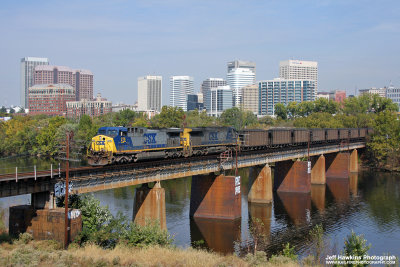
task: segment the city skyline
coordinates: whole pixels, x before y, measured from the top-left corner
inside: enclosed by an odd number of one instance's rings
[[[2,7],[0,21],[7,26],[0,29],[5,41],[0,44],[0,48],[5,51],[0,69],[4,79],[0,87],[1,98],[0,105],[19,105],[20,72],[18,67],[22,57],[46,57],[54,65],[78,66],[91,70],[96,77],[94,90],[114,102],[134,103],[137,99],[137,86],[134,81],[141,76],[156,73],[164,78],[183,73],[195,77],[195,91],[199,90],[201,82],[209,77],[225,77],[227,62],[238,59],[253,61],[257,63],[257,81],[272,79],[279,76],[279,61],[291,59],[317,61],[319,65],[318,91],[327,91],[335,89],[346,90],[348,94],[354,94],[355,88],[382,87],[391,83],[397,88],[400,84],[400,56],[396,44],[399,38],[400,23],[397,17],[400,4],[394,1],[360,3],[356,1],[312,1],[305,3],[290,1],[271,2],[225,1],[205,2],[175,1],[147,1],[143,3],[130,3],[123,1],[79,1],[80,10],[76,10],[74,5],[79,2],[57,3],[40,1],[23,3],[5,0]],[[169,101],[169,90],[164,90],[162,102],[165,106]],[[201,19],[206,13],[209,19],[206,23]],[[374,16],[377,12],[385,13],[385,17]],[[297,16],[307,11],[308,17]],[[235,14],[241,14],[241,19],[237,20]],[[41,12],[47,16],[39,16]]]

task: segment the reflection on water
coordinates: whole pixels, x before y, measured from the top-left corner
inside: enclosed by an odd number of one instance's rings
[[[234,242],[239,240],[240,234],[240,230],[241,220],[221,220],[213,219],[213,220],[201,218],[191,218],[190,221],[191,244],[195,244],[200,241],[204,241],[204,246],[214,251],[220,252],[225,254],[234,252]]]
[[[312,186],[310,194],[301,194],[275,193],[273,203],[268,205],[252,204],[247,202],[247,185],[249,177],[257,173],[248,169],[241,169],[239,173],[242,177],[242,220],[224,221],[201,219],[189,219],[191,184],[191,178],[185,178],[160,182],[165,191],[167,228],[174,237],[175,243],[179,246],[186,247],[192,244],[198,245],[203,242],[203,246],[219,252],[233,252],[236,248],[233,241],[249,239],[249,220],[256,218],[263,222],[266,234],[270,241],[267,247],[269,253],[276,253],[280,251],[285,243],[289,242],[296,247],[297,252],[301,254],[307,253],[308,247],[308,233],[317,224],[323,224],[325,238],[337,243],[338,252],[342,249],[344,238],[353,230],[358,234],[363,234],[372,246],[369,255],[381,255],[385,253],[400,255],[400,248],[399,244],[400,236],[400,176],[395,174],[367,172],[363,172],[358,175],[351,175],[349,179],[339,179],[331,178],[327,179],[327,185]],[[102,205],[108,205],[114,215],[120,210],[128,218],[132,218],[134,205],[135,187],[130,187],[101,191],[93,194],[100,199]],[[30,199],[29,195],[13,198],[6,198],[0,199],[0,207],[8,214],[8,207],[12,205],[29,203]]]

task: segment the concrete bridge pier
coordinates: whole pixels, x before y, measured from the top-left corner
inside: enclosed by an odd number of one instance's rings
[[[311,190],[311,183],[310,174],[307,173],[308,163],[304,161],[296,161],[288,160],[286,161],[276,162],[275,166],[274,181],[274,190],[281,192],[304,193],[309,193]]]
[[[160,182],[156,182],[153,188],[149,188],[148,184],[142,184],[142,187],[136,188],[135,195],[135,199],[133,217],[133,221],[138,224],[142,226],[155,221],[159,222],[161,228],[167,230],[166,221],[165,198],[165,189],[161,187]]]
[[[355,149],[350,152],[343,152],[327,154],[326,159],[326,178],[349,178],[350,173],[358,173],[358,153],[356,149]]]
[[[248,202],[255,203],[271,203],[273,198],[272,189],[272,178],[271,169],[267,163],[261,170],[255,167],[253,168],[257,173],[254,175],[250,175],[249,180],[249,185]]]
[[[358,153],[357,149],[355,149],[351,152],[350,157],[350,164],[349,168],[350,173],[357,173],[358,171]]]
[[[226,219],[233,220],[241,217],[241,182],[240,177],[210,174],[208,175],[198,175],[192,176],[190,211],[190,216],[196,218]]]
[[[321,156],[317,156],[311,157],[311,184],[314,185],[319,185],[326,184],[326,172],[325,159],[324,155],[319,155]]]

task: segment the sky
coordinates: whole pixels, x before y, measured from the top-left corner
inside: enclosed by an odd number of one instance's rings
[[[94,75],[94,96],[98,93],[115,103],[120,102],[132,105],[137,99],[137,77],[147,75],[163,75],[163,105],[169,104],[169,77],[173,75],[189,75],[195,78],[195,91],[199,91],[202,80],[211,77],[226,78],[226,62],[238,59],[254,61],[257,65],[257,81],[276,78],[279,74],[279,61],[293,59],[319,61],[319,91],[346,90],[348,94],[354,94],[356,88],[382,87],[391,84],[400,88],[400,1],[396,0],[295,0],[142,0],[138,1],[118,0],[80,0],[58,1],[0,0],[0,39],[1,62],[0,105],[20,105],[20,60],[24,57],[47,57],[51,64],[91,70]]]

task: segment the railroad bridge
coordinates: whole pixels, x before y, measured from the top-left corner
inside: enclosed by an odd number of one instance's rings
[[[234,220],[241,217],[241,182],[240,177],[224,175],[237,168],[252,167],[258,166],[256,178],[250,179],[249,186],[248,201],[252,203],[271,203],[273,196],[273,191],[277,191],[281,198],[289,198],[294,194],[312,194],[312,185],[324,185],[333,179],[349,179],[350,174],[358,171],[358,150],[365,148],[365,142],[356,142],[333,144],[321,144],[308,147],[291,147],[227,154],[223,157],[215,155],[169,160],[161,160],[100,167],[84,167],[70,169],[69,175],[70,179],[71,192],[77,194],[97,191],[134,185],[143,185],[136,188],[134,221],[144,225],[147,219],[159,219],[162,228],[166,228],[165,200],[165,191],[161,186],[160,181],[192,176],[190,216],[201,219],[223,219]],[[55,208],[55,185],[65,181],[65,170],[52,169],[45,171],[0,175],[0,197],[5,197],[26,194],[31,194],[31,207],[24,207],[23,211],[17,208],[9,214],[20,214],[15,217],[10,216],[10,232],[20,232],[29,230],[34,233],[38,233],[36,237],[45,239],[50,237],[44,236],[44,232],[49,233],[50,229],[40,230],[41,226],[34,227],[32,221],[34,217],[45,217],[47,227],[53,229],[49,220],[51,211]],[[59,225],[62,230],[62,220],[53,220]],[[148,183],[156,183],[151,189]],[[37,224],[41,225],[40,219],[36,218]],[[56,238],[63,242],[62,235]],[[272,165],[275,171],[270,171]]]

